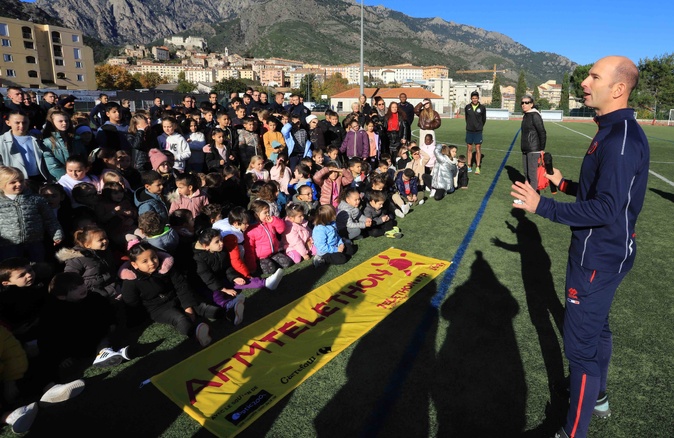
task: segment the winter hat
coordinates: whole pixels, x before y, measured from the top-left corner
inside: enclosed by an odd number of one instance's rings
[[[317,116],[313,115],[308,115],[305,120],[308,125],[312,120],[317,120]]]
[[[160,150],[156,148],[152,148],[148,153],[150,162],[153,170],[157,170],[158,167],[163,163],[168,161],[166,155]]]

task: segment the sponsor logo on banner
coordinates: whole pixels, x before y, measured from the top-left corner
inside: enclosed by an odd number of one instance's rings
[[[265,405],[271,398],[271,394],[265,390],[261,390],[260,392],[251,396],[240,408],[226,416],[226,419],[236,426],[243,421],[254,412]]]

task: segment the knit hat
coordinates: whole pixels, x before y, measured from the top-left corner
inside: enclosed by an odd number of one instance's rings
[[[157,170],[158,167],[163,163],[168,161],[166,156],[160,149],[153,148],[148,152],[150,162],[153,170]]]
[[[317,116],[316,116],[312,114],[312,115],[307,116],[305,120],[308,125],[312,120],[317,120]]]

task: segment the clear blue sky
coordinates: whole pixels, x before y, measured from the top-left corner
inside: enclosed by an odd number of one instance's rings
[[[674,53],[674,1],[596,0],[567,2],[558,0],[553,2],[537,1],[480,0],[470,1],[427,0],[421,2],[406,0],[367,0],[364,5],[381,5],[414,17],[427,18],[438,16],[446,20],[504,34],[534,51],[544,51],[560,54],[579,64],[590,64],[603,56],[612,55],[624,55],[638,63],[640,59],[659,57],[668,53]]]
[[[420,2],[408,0],[386,0],[380,1],[366,0],[366,6],[382,5],[414,17],[430,18],[438,16],[446,20],[504,34],[534,51],[545,51],[560,54],[580,64],[590,64],[603,56],[612,55],[625,55],[637,63],[640,59],[657,57],[674,52],[674,1],[670,0],[651,2],[629,0],[603,0],[577,1],[570,4],[559,0],[551,3],[514,0],[479,0],[471,1],[427,0]]]

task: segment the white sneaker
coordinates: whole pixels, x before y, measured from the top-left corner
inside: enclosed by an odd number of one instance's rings
[[[400,218],[404,218],[405,216],[405,215],[401,210],[397,209],[395,211],[395,215]]]
[[[131,358],[128,352],[128,350],[129,346],[126,346],[124,347],[118,351],[116,352],[119,354],[126,360],[131,360]]]
[[[212,340],[210,336],[210,327],[205,323],[200,323],[196,328],[195,332],[195,336],[200,345],[204,347],[210,344]]]
[[[432,189],[428,186],[426,186],[425,188],[425,192],[426,191],[430,192],[431,190]]]
[[[92,365],[98,367],[105,367],[114,366],[120,364],[124,359],[123,355],[115,351],[110,348],[103,348],[99,353],[94,360]]]
[[[423,205],[425,203],[425,199],[421,199],[418,201],[418,205]]]
[[[35,402],[28,405],[17,408],[8,415],[5,421],[8,424],[12,426],[12,431],[16,434],[22,434],[28,432],[33,423],[38,412],[38,406]]]
[[[40,399],[40,406],[45,407],[71,399],[77,396],[84,390],[85,384],[83,380],[79,379],[65,384],[56,384],[52,386],[44,393]]]
[[[265,279],[265,287],[270,290],[276,290],[280,282],[284,275],[284,273],[283,269],[279,268],[275,273]]]
[[[409,213],[410,209],[410,208],[409,204],[404,204],[401,208],[403,214],[407,215]]]
[[[436,191],[435,189],[432,189],[429,196],[432,197],[435,195]]]

